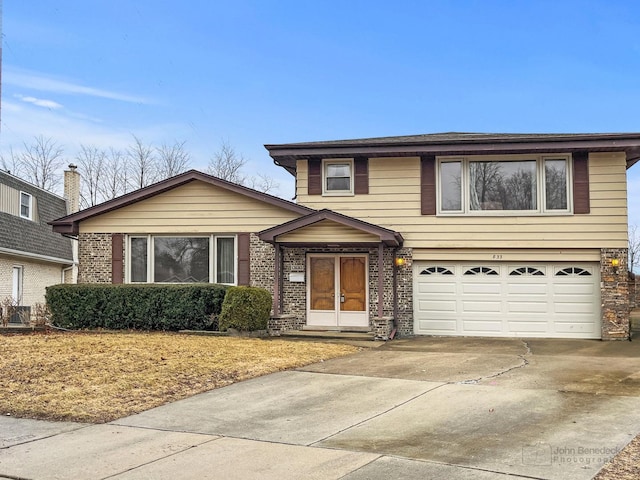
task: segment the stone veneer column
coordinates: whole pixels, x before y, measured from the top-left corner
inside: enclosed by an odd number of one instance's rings
[[[112,249],[111,234],[102,233],[92,234],[80,234],[78,240],[78,254],[79,260],[78,279],[78,283],[112,283]]]
[[[283,285],[282,283],[283,308],[282,315],[292,317],[291,329],[301,329],[306,323],[306,258],[305,249],[299,248],[283,248]],[[291,273],[304,275],[305,282],[290,282],[290,276]]]
[[[396,276],[397,322],[399,335],[414,335],[413,308],[413,261],[411,248],[401,248],[396,253],[396,257],[405,259],[405,264],[401,266],[397,267]]]
[[[630,315],[627,265],[628,251],[625,247],[621,249],[601,249],[601,290],[602,312],[602,340],[628,340],[630,332]],[[612,259],[617,259],[619,263],[616,268],[611,263]]]
[[[250,236],[250,286],[263,288],[269,291],[272,296],[274,293],[274,272],[275,250],[274,246],[268,243],[261,241],[253,232]]]

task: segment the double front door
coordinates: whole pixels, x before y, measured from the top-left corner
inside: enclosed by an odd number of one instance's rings
[[[348,255],[316,254],[310,254],[308,258],[307,273],[308,277],[307,282],[308,287],[307,298],[307,325],[322,327],[365,327],[369,326],[368,311],[368,305],[367,256],[354,254]]]

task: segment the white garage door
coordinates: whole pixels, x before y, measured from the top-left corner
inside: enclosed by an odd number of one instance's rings
[[[600,321],[600,279],[598,263],[556,263],[550,264],[528,263],[511,264],[501,263],[438,263],[414,262],[414,330],[416,334],[436,335],[579,338],[601,338]]]

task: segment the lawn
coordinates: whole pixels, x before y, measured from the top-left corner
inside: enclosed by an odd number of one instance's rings
[[[31,418],[103,423],[202,392],[266,374],[353,353],[359,349],[349,345],[265,339],[195,336],[166,333],[128,333],[43,333],[0,337],[0,414]]]

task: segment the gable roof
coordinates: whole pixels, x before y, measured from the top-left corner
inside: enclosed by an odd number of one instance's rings
[[[33,220],[23,218],[19,216],[4,212],[0,212],[0,252],[21,255],[68,264],[73,264],[73,256],[71,240],[54,232],[48,222],[67,214],[67,205],[65,199],[10,174],[4,171],[0,171],[0,183],[7,186],[16,191],[20,191],[30,194],[34,200],[33,207],[37,212]]]
[[[554,153],[579,151],[600,152],[625,152],[627,156],[627,169],[640,159],[640,133],[606,133],[548,134],[477,133],[450,132],[443,133],[328,141],[265,145],[275,163],[295,175],[296,160],[314,158],[333,158],[362,156],[377,157],[435,155],[463,155],[537,153]]]
[[[201,181],[228,191],[236,193],[303,215],[316,211],[289,201],[220,179],[196,170],[190,170],[186,172],[108,201],[67,216],[49,222],[53,227],[53,231],[68,235],[77,235],[79,231],[79,223],[90,218],[136,203],[193,181]]]
[[[304,216],[262,231],[258,233],[259,238],[264,241],[270,243],[277,243],[277,237],[325,220],[329,220],[352,228],[356,230],[374,235],[380,238],[380,241],[386,245],[396,247],[402,246],[404,240],[401,233],[372,224],[327,209],[323,209]]]

